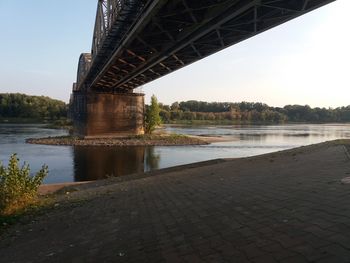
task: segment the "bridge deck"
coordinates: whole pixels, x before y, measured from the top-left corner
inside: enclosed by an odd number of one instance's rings
[[[97,54],[93,60],[91,69],[83,83],[79,83],[80,87],[86,87],[93,90],[110,92],[115,91],[127,92],[131,90],[230,46],[280,24],[328,3],[333,0],[281,0],[277,1],[265,0],[176,0],[168,1],[154,0],[146,1],[136,0],[131,2],[140,4],[135,10],[128,6],[129,13],[123,15],[128,18],[111,26],[111,32],[101,45]]]

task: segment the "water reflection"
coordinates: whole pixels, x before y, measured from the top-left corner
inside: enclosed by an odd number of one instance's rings
[[[102,179],[110,177],[114,177],[158,169],[160,158],[160,154],[155,154],[154,147],[87,147],[77,146],[73,148],[74,156],[74,175],[75,181],[86,181]]]
[[[160,159],[161,158],[160,154],[155,152],[155,147],[146,147],[145,150],[145,161],[144,163],[145,171],[149,171],[157,169],[159,169],[159,165]]]
[[[243,125],[221,126],[166,126],[165,130],[169,132],[198,135],[221,136],[228,140],[207,145],[193,146],[125,147],[79,147],[61,146],[33,145],[24,143],[26,138],[35,137],[62,136],[68,133],[64,130],[56,130],[46,129],[41,125],[34,125],[0,124],[0,161],[6,164],[11,153],[17,153],[20,160],[29,162],[33,172],[39,170],[44,163],[49,166],[49,176],[45,179],[44,183],[55,183],[101,179],[111,176],[119,176],[169,167],[218,158],[231,158],[251,156],[320,142],[342,138],[350,138],[350,124],[330,124],[316,125],[312,124],[286,125]]]
[[[248,134],[240,133],[239,136],[239,140],[250,141],[263,141],[267,140],[268,135],[270,137],[274,135],[268,134],[270,135],[262,133],[252,134]]]

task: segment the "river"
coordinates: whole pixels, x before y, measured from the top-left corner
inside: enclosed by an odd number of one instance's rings
[[[65,135],[68,133],[64,130],[45,129],[43,125],[25,124],[0,124],[0,161],[7,165],[9,157],[12,153],[17,153],[22,164],[24,160],[29,163],[32,172],[39,170],[42,164],[47,164],[49,168],[49,175],[43,183],[56,183],[78,181],[96,180],[112,176],[119,176],[196,162],[219,158],[233,158],[257,155],[335,139],[346,138],[350,139],[350,124],[306,124],[284,125],[244,125],[222,126],[165,126],[165,130],[169,132],[194,135],[217,136],[225,137],[228,141],[213,143],[209,145],[194,146],[118,147],[85,147],[33,145],[24,143],[26,138],[30,138]]]

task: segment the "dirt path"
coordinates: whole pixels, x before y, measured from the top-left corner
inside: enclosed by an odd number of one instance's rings
[[[78,186],[70,194],[57,197],[58,206],[44,215],[39,216],[32,222],[25,225],[17,225],[11,228],[1,237],[0,244],[1,261],[8,262],[209,262],[350,262],[350,184],[344,184],[341,180],[350,176],[350,160],[342,143],[326,143],[322,144],[254,157],[229,160],[220,160],[191,165],[138,175],[127,176],[122,179],[116,179]]]

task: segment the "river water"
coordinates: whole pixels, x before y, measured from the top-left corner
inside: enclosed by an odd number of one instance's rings
[[[24,143],[26,138],[30,138],[65,135],[68,133],[64,130],[47,129],[40,125],[0,124],[0,161],[7,165],[9,157],[12,153],[17,153],[21,163],[26,160],[30,165],[32,173],[39,170],[42,164],[47,164],[49,168],[49,176],[45,179],[45,183],[54,183],[102,179],[111,176],[118,176],[196,162],[219,158],[231,158],[251,156],[335,139],[344,138],[350,138],[350,124],[325,124],[311,125],[307,124],[287,125],[245,125],[223,126],[165,126],[165,130],[174,133],[209,136],[224,136],[228,141],[199,146],[185,146],[127,147],[84,147],[32,145]]]

